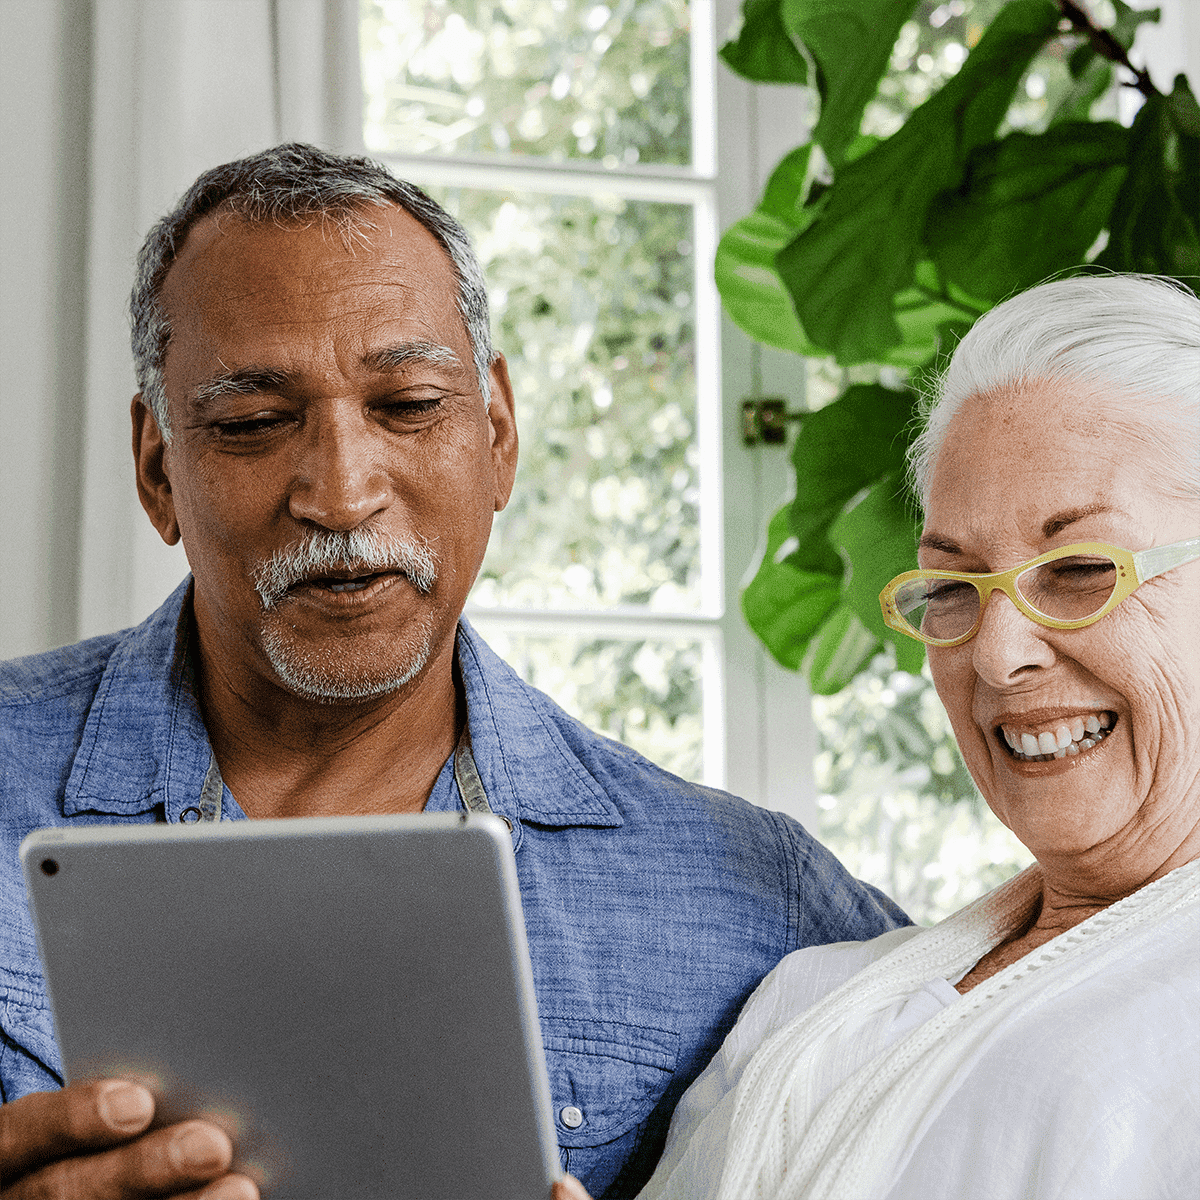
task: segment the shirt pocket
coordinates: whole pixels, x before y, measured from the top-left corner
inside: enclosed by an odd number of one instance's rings
[[[560,1146],[569,1149],[599,1146],[624,1137],[644,1122],[659,1101],[676,1068],[678,1033],[620,1023],[545,1017],[542,1024],[556,1132]]]
[[[53,1020],[49,1009],[43,1005],[30,1004],[0,993],[0,1095],[7,1102],[31,1092],[53,1090],[62,1086],[62,1064],[54,1034]]]

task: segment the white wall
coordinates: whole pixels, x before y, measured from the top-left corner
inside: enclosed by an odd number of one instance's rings
[[[0,508],[6,519],[0,546],[0,659],[132,624],[149,613],[187,572],[181,548],[164,547],[138,505],[132,472],[128,408],[135,386],[130,358],[126,307],[137,249],[153,220],[166,210],[202,169],[289,138],[344,150],[361,149],[361,102],[357,50],[357,0],[0,0],[0,227],[4,231],[0,267]]]
[[[0,77],[3,81],[3,169],[0,173],[0,227],[3,231],[0,278],[0,510],[4,515],[4,536],[0,538],[0,659],[75,638],[76,631],[84,371],[83,349],[89,66],[88,11],[86,0],[44,0],[38,3],[0,3]]]

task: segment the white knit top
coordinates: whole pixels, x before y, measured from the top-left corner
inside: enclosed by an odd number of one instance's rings
[[[1200,1194],[1200,860],[1180,868],[1048,942],[960,997],[948,986],[1032,915],[1042,890],[1036,865],[930,930],[897,930],[871,943],[812,948],[788,957],[759,988],[721,1052],[679,1105],[664,1159],[640,1200],[928,1200],[933,1197],[1009,1200],[1130,1200]]]

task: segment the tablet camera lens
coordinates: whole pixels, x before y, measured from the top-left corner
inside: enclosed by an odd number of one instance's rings
[[[48,876],[53,876],[59,871],[59,865],[57,861],[51,858],[41,860],[40,867],[43,873]]]

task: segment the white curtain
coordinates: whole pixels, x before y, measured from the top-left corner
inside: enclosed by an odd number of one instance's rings
[[[139,507],[133,479],[127,406],[135,389],[129,350],[126,308],[136,251],[149,227],[203,169],[284,140],[304,140],[338,151],[362,151],[356,0],[0,0],[0,238],[0,505],[5,519],[0,544],[0,659],[130,625],[150,613],[187,570],[181,549],[164,547]]]

